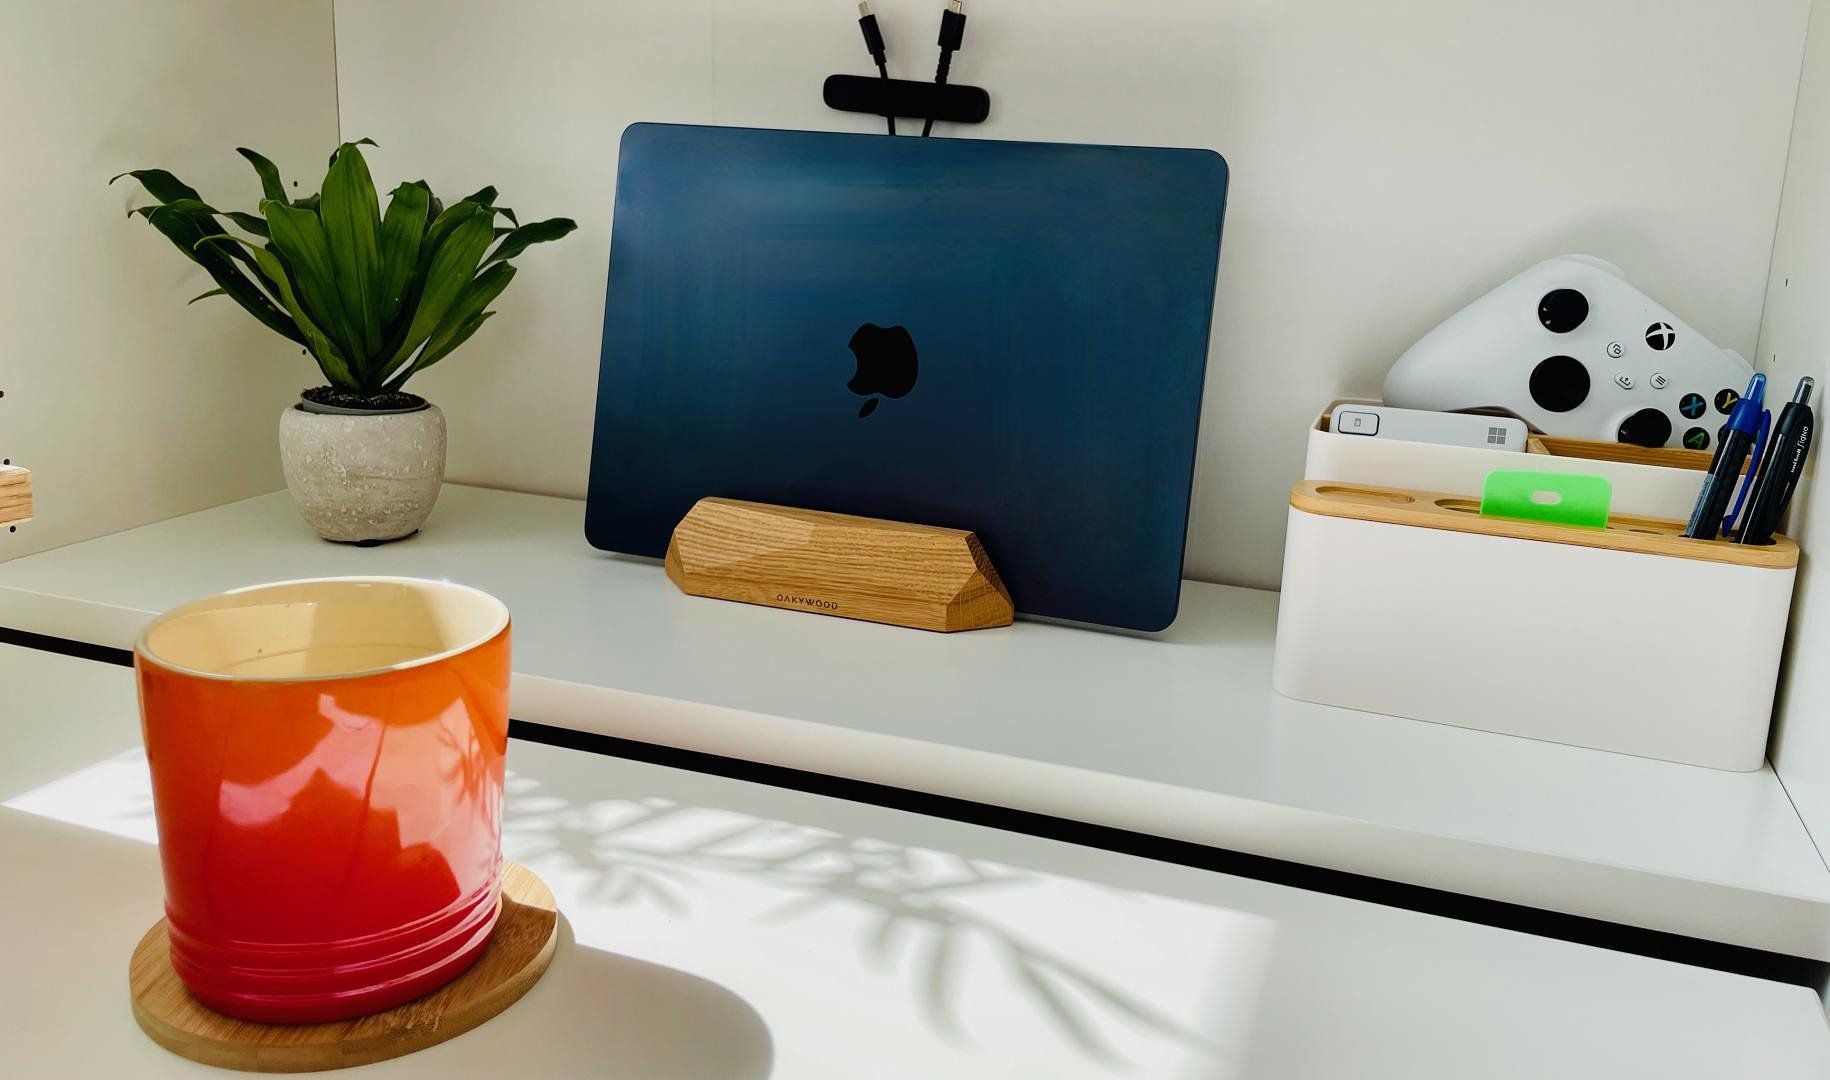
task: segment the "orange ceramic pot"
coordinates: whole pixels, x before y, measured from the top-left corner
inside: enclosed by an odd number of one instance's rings
[[[510,670],[510,629],[507,608],[487,594],[456,584],[405,579],[327,579],[255,587],[188,604],[155,620],[135,647],[144,736],[151,768],[174,971],[203,1003],[230,1016],[266,1022],[319,1022],[376,1012],[426,994],[461,974],[485,948],[499,912],[500,827]]]

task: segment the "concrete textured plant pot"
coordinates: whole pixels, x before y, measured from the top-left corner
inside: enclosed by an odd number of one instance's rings
[[[280,417],[280,445],[283,470],[290,491],[304,519],[323,539],[340,542],[375,543],[405,538],[420,529],[434,507],[443,481],[446,457],[446,422],[440,409],[428,403],[403,411],[354,411],[305,401],[287,408]]]

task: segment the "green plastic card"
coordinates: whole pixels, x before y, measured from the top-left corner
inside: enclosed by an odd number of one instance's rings
[[[1494,470],[1485,477],[1480,513],[1485,516],[1589,528],[1606,527],[1611,499],[1611,483],[1604,477],[1588,474],[1563,473],[1517,470]]]

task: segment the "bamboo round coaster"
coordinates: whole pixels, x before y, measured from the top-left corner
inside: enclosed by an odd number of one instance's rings
[[[504,861],[502,876],[502,910],[490,943],[476,963],[454,981],[430,995],[383,1012],[345,1021],[299,1025],[253,1023],[223,1016],[197,1002],[172,970],[165,920],[151,928],[134,950],[129,971],[134,1018],[156,1043],[181,1056],[213,1066],[252,1072],[296,1072],[344,1068],[395,1058],[450,1039],[496,1016],[523,995],[546,971],[558,941],[555,897],[537,875],[516,863]]]

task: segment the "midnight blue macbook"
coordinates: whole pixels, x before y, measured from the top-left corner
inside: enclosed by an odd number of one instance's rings
[[[1226,163],[1213,151],[1051,144],[636,124],[622,136],[586,527],[592,545],[617,552],[660,557],[678,521],[699,498],[714,495],[976,530],[1022,613],[1143,630],[1163,629],[1176,615],[1227,179]]]

